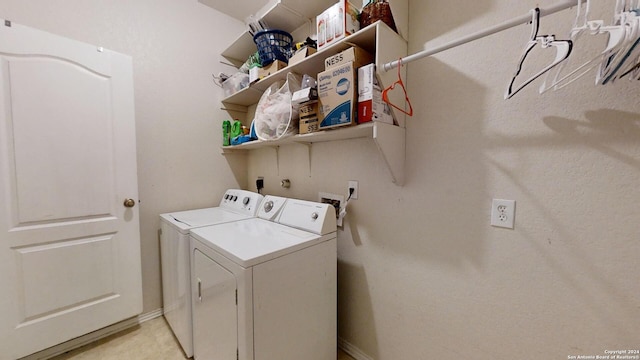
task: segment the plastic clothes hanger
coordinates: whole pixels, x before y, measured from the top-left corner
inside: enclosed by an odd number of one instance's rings
[[[617,0],[614,18],[614,24],[624,28],[624,38],[620,45],[606,53],[600,65],[599,70],[596,75],[596,84],[603,84],[609,81],[614,72],[618,70],[618,65],[625,61],[627,53],[634,48],[638,26],[638,17],[634,11],[630,11],[625,0]]]
[[[392,107],[409,116],[413,116],[413,111],[411,103],[407,93],[407,91],[401,76],[402,58],[398,59],[398,67],[397,65],[398,73],[398,80],[383,90],[382,95],[382,99]],[[405,100],[405,104],[403,105],[408,105],[409,111],[407,112],[404,107],[400,107],[390,101],[388,97],[388,92],[394,89],[397,84],[402,89]]]
[[[622,78],[630,74],[630,80],[640,80],[640,44],[637,42],[640,41],[640,33],[638,37],[639,40],[636,40],[636,44],[635,49],[630,52],[627,62],[628,66],[620,71],[622,74],[617,78]],[[634,11],[640,15],[640,0],[637,1]],[[639,24],[639,32],[640,30],[640,22]]]
[[[550,72],[540,89],[540,93],[545,92],[552,88],[558,90],[567,86],[587,74],[600,65],[606,55],[622,44],[625,39],[625,31],[624,27],[617,25],[605,26],[603,20],[588,20],[590,11],[590,0],[587,0],[584,18],[584,25],[578,26],[580,19],[581,5],[581,1],[578,0],[578,13],[576,17],[576,21],[570,35],[571,40],[574,41],[585,36],[590,36],[607,35],[607,44],[604,50],[594,57],[565,74],[563,73],[568,65],[565,61],[559,66],[551,84],[547,85],[546,82],[550,77]]]
[[[538,35],[540,15],[540,9],[536,8],[532,10],[532,32],[531,37],[526,46],[515,73],[504,95],[505,100],[511,98],[530,83],[550,70],[563,61],[567,59],[572,49],[572,40],[556,40],[554,35]],[[551,47],[556,47],[556,56],[553,62],[528,79],[520,85],[514,88],[514,84],[516,79],[520,74],[522,70],[522,66],[527,57],[530,53],[539,43],[543,49]]]
[[[588,34],[593,36],[598,35],[608,35],[608,40],[605,49],[596,56],[562,77],[560,76],[563,69],[559,68],[554,79],[553,84],[554,90],[558,90],[567,86],[580,78],[599,66],[607,54],[614,50],[617,47],[621,45],[625,37],[625,28],[618,26],[605,26],[602,20],[588,21],[589,30]]]
[[[628,75],[631,75],[630,79],[633,80],[633,79],[640,80],[640,55],[636,60],[636,64],[631,67],[622,74],[621,73],[620,78],[624,77]]]
[[[570,39],[574,44],[585,32],[589,30],[588,21],[590,10],[590,0],[587,0],[586,5],[586,9],[584,13],[584,21],[581,25],[580,23],[582,12],[582,0],[577,0],[577,6],[576,17],[573,26],[572,30],[570,32]],[[558,68],[555,76],[552,81],[549,81],[551,77],[552,72],[548,72],[539,90],[540,94],[544,93],[552,89],[557,85],[558,81],[558,76],[563,70],[566,66],[568,62],[563,62]]]
[[[628,69],[622,70],[625,72],[619,77],[621,78],[627,75],[631,74],[630,80],[640,80],[640,45],[635,49],[637,49],[636,53],[631,56],[632,63],[626,68]],[[640,16],[640,0],[638,0],[635,5],[634,11]]]
[[[640,55],[640,10],[637,9],[638,5],[637,3],[634,8],[630,6],[628,13],[626,11],[624,20],[627,27],[627,46],[617,53],[620,55],[619,60],[610,67],[610,71],[601,83],[604,84],[615,81],[615,79],[623,76],[628,73],[627,68],[623,67],[626,65],[631,65],[631,69],[634,69],[637,64],[637,60]],[[616,76],[621,73],[623,75]]]
[[[555,73],[555,76],[551,77],[553,72],[548,72],[546,77],[539,90],[540,94],[544,93],[552,89],[556,90],[560,88],[558,85],[568,79],[571,79],[563,86],[565,86],[581,77],[597,65],[596,61],[601,59],[600,53],[597,57],[580,65],[562,77],[560,76],[571,61],[562,62]],[[570,40],[575,44],[577,40],[582,38],[587,35],[597,35],[602,24],[597,22],[590,22],[589,18],[591,6],[591,1],[587,0],[584,13],[583,15],[582,4],[583,0],[577,0],[577,6],[576,17],[572,28],[569,35]],[[584,71],[573,78],[569,78],[591,64],[592,65]]]

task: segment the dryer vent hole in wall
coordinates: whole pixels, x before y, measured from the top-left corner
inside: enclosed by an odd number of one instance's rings
[[[338,215],[339,215],[341,206],[344,202],[344,196],[335,194],[320,192],[319,195],[319,203],[325,203],[333,205],[335,209],[337,224],[338,226],[342,226],[342,222]]]

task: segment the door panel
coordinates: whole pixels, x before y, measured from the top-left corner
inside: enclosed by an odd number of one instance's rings
[[[237,359],[238,343],[237,332],[238,328],[236,294],[237,286],[235,275],[230,272],[197,249],[195,249],[193,255],[193,266],[194,270],[192,288],[193,296],[194,356],[195,360],[233,360]]]
[[[125,198],[137,199],[137,186],[132,71],[131,59],[127,56],[18,25],[0,26],[0,290],[0,359],[17,359],[139,314],[142,309],[139,223],[138,207],[127,208],[122,204]]]
[[[23,312],[21,322],[34,321],[52,314],[111,296],[115,295],[114,282],[114,243],[113,234],[59,242],[51,244],[16,249],[19,283],[23,286],[22,296]],[[58,294],[54,298],[49,294]],[[56,273],[55,277],[47,276]]]
[[[15,164],[15,180],[18,224],[79,218],[98,215],[112,215],[111,200],[114,194],[104,189],[113,189],[114,174],[112,130],[110,126],[110,112],[111,102],[108,78],[84,69],[73,63],[42,57],[6,57],[3,61],[7,63],[11,100],[11,114],[7,120],[11,122],[13,133]],[[57,181],[42,182],[42,178],[53,179]],[[75,85],[67,88],[66,83]]]

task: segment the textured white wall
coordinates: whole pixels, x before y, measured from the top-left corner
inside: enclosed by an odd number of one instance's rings
[[[375,359],[556,359],[578,354],[601,354],[606,349],[637,348],[640,330],[639,245],[640,106],[637,101],[638,84],[619,83],[611,87],[596,87],[586,78],[562,92],[538,95],[535,84],[507,102],[501,98],[530,31],[525,25],[409,65],[408,87],[416,115],[407,121],[407,179],[404,187],[393,186],[372,140],[313,144],[309,164],[306,146],[283,145],[278,159],[273,149],[254,150],[249,157],[248,178],[251,189],[257,176],[265,176],[267,193],[317,200],[317,191],[345,193],[347,180],[360,180],[360,199],[353,202],[344,229],[339,232],[339,335]],[[217,63],[220,50],[241,31],[241,25],[193,1],[5,1],[0,2],[0,15],[16,22],[132,55],[134,62],[144,279],[145,312],[161,306],[157,219],[160,212],[212,205],[225,188],[246,184],[242,156],[219,156],[219,118],[227,115],[218,110],[220,93],[210,82],[210,74],[226,70]],[[426,41],[432,46],[527,12],[534,2],[490,1],[443,1],[419,0],[410,2],[410,52],[418,52]],[[489,227],[489,204],[493,197],[517,200],[515,231]],[[567,11],[542,20],[542,33],[566,34],[574,16]],[[599,1],[594,12],[608,21],[613,0]],[[278,186],[281,178],[291,178],[292,188],[285,191]],[[576,46],[576,51],[594,50],[596,45]],[[541,7],[554,2],[540,0]]]
[[[640,83],[621,82],[609,87],[594,87],[593,75],[560,92],[538,95],[537,82],[507,102],[502,97],[531,30],[525,25],[408,65],[408,88],[416,115],[407,121],[407,179],[404,187],[394,187],[371,140],[313,144],[310,171],[305,146],[291,145],[280,148],[279,169],[274,149],[253,152],[249,161],[249,183],[257,176],[265,176],[266,192],[316,200],[318,191],[346,193],[347,180],[360,180],[360,198],[352,203],[345,228],[339,232],[339,336],[375,359],[565,359],[570,355],[602,355],[605,349],[638,349],[640,329],[640,297],[638,257],[640,251],[640,106],[638,99]],[[426,41],[431,47],[526,13],[536,1],[444,1],[418,0],[410,2],[410,53],[420,51]],[[516,199],[516,230],[492,228],[489,224],[491,198]],[[572,11],[542,19],[541,33],[567,34],[573,20]],[[594,15],[610,20],[612,0],[594,2]],[[597,50],[597,43],[576,44],[577,59]],[[287,177],[293,184],[288,192],[279,188],[279,179]],[[537,1],[543,7],[554,1]]]
[[[242,158],[234,159],[234,165],[242,170],[231,172],[229,163],[220,154],[220,123],[227,114],[219,110],[220,89],[212,82],[211,74],[229,70],[218,62],[221,50],[242,31],[244,25],[195,1],[149,0],[86,1],[80,0],[47,1],[2,0],[0,4],[0,17],[66,37],[111,49],[133,57],[135,95],[139,185],[143,279],[144,312],[152,311],[162,306],[160,260],[157,230],[159,226],[157,214],[177,210],[213,206],[228,187],[246,186],[245,169]]]

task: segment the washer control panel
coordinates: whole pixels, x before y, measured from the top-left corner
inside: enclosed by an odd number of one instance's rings
[[[249,191],[237,189],[229,189],[224,194],[220,202],[220,207],[236,212],[246,214],[252,216],[256,216],[263,198],[263,195]]]

